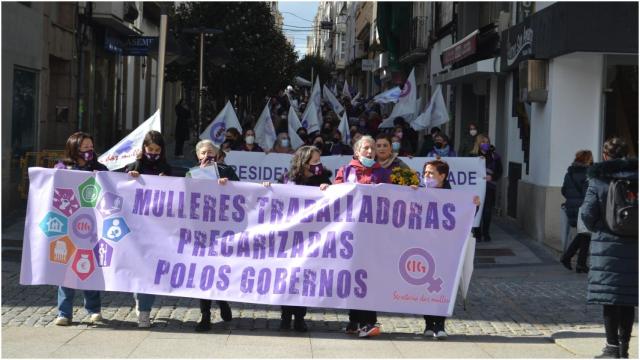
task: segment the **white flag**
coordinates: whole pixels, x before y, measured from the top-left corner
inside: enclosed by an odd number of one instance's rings
[[[349,90],[349,86],[346,79],[345,78],[345,82],[343,87],[342,92],[343,97],[348,97],[350,100],[352,97]]]
[[[135,161],[138,155],[141,151],[144,138],[149,131],[154,130],[161,132],[161,125],[160,110],[158,109],[151,117],[146,120],[135,129],[131,133],[121,140],[114,146],[98,158],[98,161],[106,166],[110,171],[122,168],[127,165]],[[166,148],[162,150],[166,152]]]
[[[305,109],[302,118],[301,125],[306,129],[308,134],[315,132],[320,130],[320,127],[318,119],[318,112],[316,106],[311,100]]]
[[[373,98],[373,101],[377,103],[382,104],[393,102],[395,103],[398,102],[400,95],[402,91],[400,87],[396,86],[377,95]]]
[[[358,93],[356,95],[351,101],[352,106],[356,106],[358,100],[361,96],[361,94],[359,90]]]
[[[291,143],[291,147],[295,150],[304,144],[303,140],[299,136],[296,131],[302,126],[298,117],[293,107],[290,107],[288,117],[288,133]]]
[[[336,98],[332,92],[324,85],[323,88],[323,94],[325,99],[329,102],[333,109],[335,113],[339,116],[344,110],[344,108]]]
[[[347,145],[350,145],[351,138],[347,116],[345,112],[342,116],[338,128],[342,136],[342,142]]]
[[[431,98],[425,111],[421,114],[413,121],[410,124],[414,130],[419,131],[431,127],[438,126],[449,121],[449,116],[442,93],[442,87],[438,85]]]
[[[337,85],[335,82],[332,90],[333,95],[336,96],[337,96]]]
[[[277,137],[277,135],[273,124],[269,107],[270,101],[268,101],[260,116],[255,126],[254,130],[256,137],[256,141],[260,147],[261,147],[265,150],[271,150]]]
[[[230,101],[227,101],[225,106],[212,122],[199,136],[200,139],[210,139],[218,146],[224,142],[226,131],[231,128],[236,128],[242,135],[243,131],[237,116]]]
[[[322,115],[321,112],[321,102],[322,98],[320,84],[319,76],[317,76],[311,94],[309,102],[313,102],[318,113],[318,117],[317,118],[320,126],[322,125],[323,121]],[[307,106],[309,105],[308,103]]]
[[[388,118],[383,121],[380,125],[379,128],[393,127],[393,120],[397,117],[404,117],[407,122],[408,123],[412,122],[415,118],[417,114],[416,110],[417,108],[416,101],[417,103],[417,92],[414,69],[413,68],[405,83],[399,96],[399,99]]]

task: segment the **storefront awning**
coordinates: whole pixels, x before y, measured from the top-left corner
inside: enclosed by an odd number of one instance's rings
[[[454,70],[438,74],[435,78],[436,83],[453,83],[466,82],[474,79],[478,77],[488,76],[494,74],[498,75],[499,65],[499,58],[495,58],[487,59],[476,62]]]

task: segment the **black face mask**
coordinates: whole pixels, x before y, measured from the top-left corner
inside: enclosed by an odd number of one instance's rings
[[[444,144],[439,142],[436,142],[435,145],[436,148],[440,149],[444,147]]]

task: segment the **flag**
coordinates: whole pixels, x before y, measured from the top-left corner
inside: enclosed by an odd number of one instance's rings
[[[258,120],[254,128],[254,130],[256,137],[256,141],[260,147],[266,150],[272,149],[274,143],[277,137],[277,135],[273,124],[269,107],[270,101],[267,101],[265,107],[260,115]]]
[[[322,124],[323,120],[321,110],[321,97],[322,99],[320,84],[319,76],[317,76],[312,90],[309,102],[313,102],[318,113],[318,117],[317,117],[320,127]],[[307,104],[308,108],[309,104]]]
[[[298,117],[293,107],[290,107],[288,117],[288,134],[291,142],[291,146],[295,151],[298,147],[305,145],[303,141],[297,133],[297,130],[302,126]]]
[[[413,121],[410,124],[414,130],[419,131],[431,127],[438,126],[449,121],[449,116],[442,93],[442,87],[438,85],[431,98],[425,111],[421,114]]]
[[[337,83],[334,83],[334,85],[332,91],[333,95],[336,96],[337,96]]]
[[[226,105],[211,123],[199,136],[200,139],[211,139],[215,145],[220,146],[224,141],[226,131],[231,128],[235,128],[242,134],[243,130],[240,124],[237,116],[230,101],[227,101]]]
[[[331,91],[324,84],[323,89],[323,94],[325,99],[329,102],[333,109],[335,113],[339,116],[344,110],[344,108],[337,99]]]
[[[98,161],[106,166],[110,171],[122,168],[130,163],[134,162],[141,151],[144,138],[150,130],[161,131],[161,123],[160,110],[158,109],[151,117],[146,120],[135,129],[131,133],[121,140],[113,147],[99,157]],[[162,150],[166,152],[166,148]]]
[[[352,97],[349,90],[349,86],[346,79],[345,78],[345,82],[343,87],[342,92],[343,97],[348,97],[350,100]]]
[[[408,123],[414,120],[417,114],[416,110],[417,108],[416,102],[417,98],[417,90],[414,70],[413,68],[405,83],[399,96],[399,99],[388,118],[383,121],[378,128],[384,128],[393,127],[393,120],[397,117],[404,117]]]
[[[347,145],[350,145],[351,138],[347,116],[345,112],[342,116],[338,128],[342,136],[342,142]]]
[[[382,104],[393,102],[398,102],[402,90],[397,86],[393,88],[383,92],[375,96],[373,99],[374,102]]]
[[[358,93],[356,95],[351,101],[352,106],[356,106],[357,103],[359,98],[361,97],[361,94],[358,90]]]
[[[306,129],[308,134],[315,132],[320,130],[320,127],[318,119],[318,112],[314,103],[310,101],[305,110],[302,117],[301,125]]]

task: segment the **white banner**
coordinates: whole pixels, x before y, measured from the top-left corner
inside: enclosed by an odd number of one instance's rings
[[[270,154],[235,151],[231,151],[227,156],[225,162],[236,169],[236,173],[242,181],[260,182],[265,181],[276,182],[289,168],[292,155],[286,154]],[[484,159],[480,157],[448,157],[441,159],[449,164],[450,170],[448,179],[453,189],[457,189],[470,191],[479,196],[484,203],[486,180],[486,171]],[[340,167],[346,165],[352,159],[352,155],[339,155],[335,156],[323,156],[321,160],[323,165],[333,173],[332,180]],[[405,158],[401,158],[409,167],[422,174],[423,165],[434,158],[423,157]],[[479,226],[482,212],[480,207],[475,219],[474,226]]]

